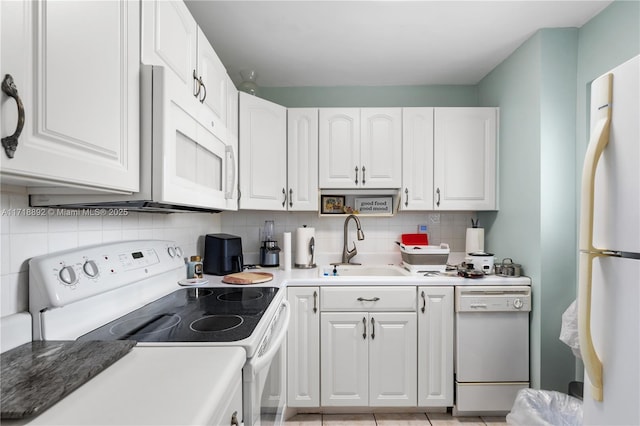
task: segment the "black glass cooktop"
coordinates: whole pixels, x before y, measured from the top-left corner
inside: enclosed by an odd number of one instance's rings
[[[86,334],[77,340],[133,340],[143,342],[228,342],[241,340],[250,336],[265,311],[277,293],[278,287],[263,287],[243,288],[183,288],[165,296]]]

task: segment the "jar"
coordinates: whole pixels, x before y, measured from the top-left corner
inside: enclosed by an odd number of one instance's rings
[[[196,255],[190,257],[190,260],[187,265],[187,278],[203,278],[203,265],[201,256]]]

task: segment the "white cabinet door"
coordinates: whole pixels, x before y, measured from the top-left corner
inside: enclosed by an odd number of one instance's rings
[[[227,138],[227,161],[228,161],[226,189],[226,204],[227,210],[238,210],[238,150],[239,146],[238,135],[238,126],[239,122],[238,117],[238,91],[229,76],[226,77],[227,85],[227,112],[226,116]]]
[[[361,181],[360,172],[360,108],[319,108],[319,188],[352,188],[359,187]]]
[[[369,390],[368,335],[368,314],[363,312],[352,312],[330,313],[322,312],[321,318],[321,406],[368,406],[369,402],[368,394]]]
[[[287,291],[292,313],[287,338],[287,407],[320,407],[320,330],[319,287],[289,287]]]
[[[2,2],[2,35],[2,75],[12,74],[25,110],[25,124],[13,158],[2,152],[1,168],[4,183],[72,186],[128,192],[139,191],[140,93],[139,73],[140,7],[139,2],[117,1],[73,2],[26,2]],[[12,134],[16,128],[16,101],[2,94],[2,137]]]
[[[433,166],[434,162],[433,153],[433,108],[427,107],[417,107],[415,108],[403,108],[402,117],[403,123],[402,160],[402,198],[401,209],[406,211],[415,210],[433,210]]]
[[[244,209],[267,210],[286,210],[287,191],[286,186],[287,157],[286,148],[286,108],[281,106],[245,93],[240,92],[239,134],[240,156],[240,197],[239,208]]]
[[[453,365],[453,324],[454,320],[453,305],[453,287],[419,287],[418,332],[418,401],[417,405],[423,407],[436,407],[451,406],[453,402],[453,384],[454,380]]]
[[[319,113],[319,184],[321,188],[397,188],[401,187],[402,147],[401,108],[320,108]]]
[[[370,385],[369,406],[415,406],[417,398],[417,328],[415,312],[405,313],[392,312],[376,313],[371,312],[369,316],[369,367]]]
[[[198,28],[195,20],[187,8],[183,1],[148,0],[142,2],[142,63],[150,65],[161,65],[170,69],[178,76],[183,92],[195,97],[198,89],[196,69],[197,69],[197,56]]]
[[[202,82],[198,99],[202,103],[203,107],[200,112],[200,121],[211,127],[211,131],[221,139],[226,140],[227,136],[226,116],[227,112],[227,78],[226,70],[209,42],[200,28],[198,28],[197,49],[198,53],[197,58],[197,73]]]
[[[434,208],[442,210],[496,210],[496,157],[498,108],[435,108],[434,151]]]
[[[288,129],[287,158],[288,172],[287,176],[288,188],[288,211],[318,211],[318,108],[293,108],[287,110],[288,118],[287,125]]]
[[[360,113],[361,122],[360,179],[362,188],[397,188],[401,187],[402,169],[402,108],[363,108]]]

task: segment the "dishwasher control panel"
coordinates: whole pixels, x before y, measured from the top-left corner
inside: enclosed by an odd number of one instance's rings
[[[456,312],[529,312],[531,309],[531,290],[529,286],[510,286],[506,287],[492,286],[480,286],[466,287],[456,287],[455,296],[455,302]]]

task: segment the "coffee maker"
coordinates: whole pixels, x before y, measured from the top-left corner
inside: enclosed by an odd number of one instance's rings
[[[274,220],[266,220],[264,226],[261,230],[260,265],[264,267],[279,267],[279,254],[281,250],[278,246],[278,244],[274,237]]]

